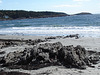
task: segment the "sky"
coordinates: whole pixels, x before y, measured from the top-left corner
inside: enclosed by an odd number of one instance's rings
[[[51,11],[60,12],[64,12],[68,14],[73,14],[83,12],[88,12],[96,14],[100,14],[100,0],[0,0],[0,10],[20,10],[35,11]]]

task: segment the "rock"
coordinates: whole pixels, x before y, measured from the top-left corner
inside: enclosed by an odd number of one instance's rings
[[[0,54],[5,54],[5,51],[0,51]]]
[[[68,67],[70,67],[82,69],[86,69],[86,66],[91,66],[91,63],[94,63],[94,61],[99,61],[99,58],[93,56],[93,58],[89,57],[90,55],[91,54],[92,56],[92,53],[90,53],[89,52],[84,49],[86,48],[84,48],[79,45],[75,47],[72,45],[68,46],[64,46],[59,42],[55,42],[57,43],[52,43],[38,44],[33,46],[35,47],[31,48],[24,48],[26,49],[20,52],[19,51],[13,52],[11,52],[4,57],[3,60],[1,57],[0,61],[6,61],[2,63],[4,64],[3,65],[7,67],[8,66],[10,68],[16,68],[31,69],[35,69],[47,66],[54,65],[60,65],[58,64]]]
[[[44,38],[47,39],[55,39],[57,38],[52,36],[50,37]]]
[[[0,72],[0,75],[31,75],[27,73],[17,72],[11,71],[13,72]]]
[[[34,62],[41,62],[42,60],[42,63],[46,63],[44,62],[51,63],[55,63],[53,62],[57,61],[58,50],[59,50],[63,47],[61,43],[59,42],[55,43],[52,44],[52,43],[39,44],[38,49],[37,46],[35,47],[34,48],[35,53],[37,54],[36,59]]]
[[[5,57],[0,57],[0,64],[5,63],[4,58]]]
[[[80,48],[75,48],[72,46],[67,46],[63,48],[59,53],[60,61],[62,61],[61,58],[62,60],[63,58],[63,62],[66,67],[71,67],[82,68],[80,69],[85,68],[86,64],[84,60],[85,59],[85,55],[83,51],[80,49],[82,48],[78,49]],[[62,53],[62,54],[61,55],[61,53]],[[82,55],[82,53],[83,53],[83,54]],[[60,58],[60,56],[61,56],[61,57]]]
[[[26,44],[30,45],[34,45],[40,43],[41,42],[45,42],[47,40],[43,40],[39,39],[33,40],[30,39],[26,41]]]
[[[1,43],[0,44],[1,48],[0,46],[1,49],[4,48],[12,46],[16,46],[21,45],[24,43],[20,40],[1,40],[3,41],[0,40]]]
[[[90,56],[89,58],[90,62],[94,64],[98,64],[98,63],[100,60],[100,56],[96,55],[97,56]]]
[[[33,50],[31,49],[27,49],[21,52],[16,51],[18,52],[10,52],[6,57],[5,55],[4,61],[5,59],[5,64],[8,65],[14,65],[19,64],[19,65],[23,64],[27,64],[33,59],[33,55],[31,51]]]
[[[99,61],[100,63],[100,53],[95,51],[88,51],[89,55],[89,57],[88,57],[90,62],[93,64],[98,64]]]
[[[68,35],[63,38],[74,38],[75,36],[75,39],[79,39],[79,34],[74,34],[72,35]]]
[[[36,59],[37,63],[42,64],[46,63],[50,63],[49,54],[47,53],[39,53],[39,54]]]

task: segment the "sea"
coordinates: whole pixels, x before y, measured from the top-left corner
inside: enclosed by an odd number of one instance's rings
[[[100,37],[100,14],[94,14],[92,15],[74,15],[70,16],[58,17],[40,18],[30,19],[22,19],[12,20],[8,20],[0,21],[0,35],[25,35],[40,36],[64,36],[69,35],[78,34],[83,37]]]

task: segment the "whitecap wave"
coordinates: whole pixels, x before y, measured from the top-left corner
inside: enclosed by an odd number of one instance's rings
[[[49,35],[47,36],[53,36],[51,35],[55,36],[62,35],[60,36],[64,35],[75,34],[80,34],[81,36],[85,36],[92,37],[90,36],[95,37],[100,37],[100,26],[90,26],[78,27],[75,26],[71,27],[15,27],[2,29],[0,30],[0,34],[18,34],[31,35],[35,35],[39,36],[40,35],[45,36]]]

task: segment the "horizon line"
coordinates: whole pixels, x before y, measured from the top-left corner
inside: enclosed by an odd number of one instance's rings
[[[87,11],[83,11],[74,13],[69,13],[62,11],[58,11],[46,10],[41,11],[43,10],[38,11],[40,10],[37,11],[33,10],[29,10],[19,9],[19,10],[17,9],[0,9],[1,10],[6,10],[10,11],[8,10],[13,11],[13,10],[16,11],[21,11],[22,10],[23,11],[27,11],[40,12],[60,12],[65,13],[71,15],[77,14],[80,13],[87,13],[96,14],[100,14],[100,13],[92,13]]]

